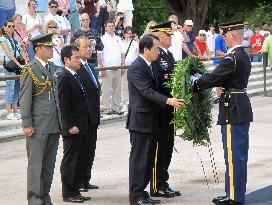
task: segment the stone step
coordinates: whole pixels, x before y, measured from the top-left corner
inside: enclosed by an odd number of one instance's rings
[[[248,95],[251,96],[255,96],[264,95],[264,88],[262,87],[260,88],[252,89],[247,91]],[[271,85],[267,87],[267,92],[272,91],[272,85]]]
[[[0,99],[3,99],[4,98],[5,90],[6,89],[0,89]]]
[[[19,129],[10,130],[6,131],[7,130],[2,131],[1,129],[0,133],[0,142],[5,141],[17,139],[23,138],[24,136],[24,134],[21,128],[17,128]]]
[[[252,75],[249,77],[249,84],[252,82],[260,80],[261,81],[263,81],[264,76],[263,73],[258,74]],[[266,78],[268,79],[272,78],[272,72],[270,72],[266,74]]]
[[[0,99],[0,109],[6,108],[5,107],[5,103],[3,99]]]
[[[0,120],[0,131],[7,131],[21,128],[21,120],[2,120],[4,119]]]
[[[248,88],[247,89],[249,90],[257,88],[262,88],[264,87],[264,83],[263,80],[260,80],[251,82],[248,84]],[[268,79],[267,78],[266,85],[267,87],[272,86],[272,78]]]

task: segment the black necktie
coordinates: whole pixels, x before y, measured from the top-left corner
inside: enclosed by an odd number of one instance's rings
[[[153,68],[151,63],[149,66],[148,66],[152,75],[152,77],[154,77]]]
[[[82,93],[85,93],[84,90],[83,86],[82,81],[78,73],[75,73],[74,76],[77,81],[78,85],[80,86],[82,91],[84,92]]]

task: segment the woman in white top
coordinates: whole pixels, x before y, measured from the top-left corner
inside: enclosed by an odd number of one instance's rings
[[[61,60],[61,48],[65,47],[64,46],[64,41],[62,36],[60,35],[59,34],[58,26],[56,22],[52,20],[49,20],[45,27],[44,33],[47,34],[53,34],[52,39],[53,44],[54,42],[53,53],[53,57],[47,61],[53,62],[58,68],[59,71],[63,66],[63,64]]]
[[[124,36],[122,44],[122,58],[125,59],[121,62],[125,62],[125,65],[128,66],[138,57],[139,53],[138,45],[139,43],[138,37],[135,33],[134,35],[133,32],[132,27],[128,26],[124,28]],[[122,74],[121,93],[121,101],[123,105],[123,111],[127,111],[128,99],[128,88],[127,75],[127,71],[123,69]]]
[[[28,12],[22,16],[22,23],[25,25],[27,34],[28,34],[29,38],[32,38],[41,34],[42,34],[42,29],[43,21],[42,17],[37,14],[36,15],[37,2],[34,0],[30,0],[28,3]],[[29,48],[27,48],[27,49],[29,60],[31,60],[34,58],[35,54],[34,53],[33,46],[30,42]]]

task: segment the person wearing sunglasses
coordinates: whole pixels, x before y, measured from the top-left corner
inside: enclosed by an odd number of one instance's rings
[[[61,60],[61,50],[64,46],[64,41],[62,36],[58,34],[59,32],[58,26],[56,22],[52,20],[50,20],[45,27],[44,33],[47,34],[53,34],[52,37],[52,41],[54,45],[53,48],[53,57],[50,59],[47,60],[55,64],[57,67],[56,71],[60,71],[63,66],[63,64]]]
[[[41,16],[36,12],[38,4],[36,0],[30,0],[28,3],[28,12],[22,16],[22,22],[25,26],[26,27],[26,31],[29,37],[29,39],[37,36],[42,34],[42,30],[43,20]],[[27,48],[27,50],[29,57],[30,60],[33,60],[34,56],[35,56],[32,43],[30,42],[29,48]]]
[[[50,0],[48,4],[49,11],[48,15],[45,16],[44,21],[44,26],[51,20],[55,21],[56,22],[59,29],[59,34],[63,36],[65,44],[69,44],[70,40],[69,39],[70,35],[71,27],[67,19],[64,15],[58,15],[57,13],[59,9],[58,4],[58,2],[54,0]]]
[[[21,64],[23,62],[19,62],[19,58],[23,57],[24,60],[25,58],[25,54],[19,43],[18,39],[15,35],[14,37],[14,32],[15,26],[12,20],[11,20],[4,22],[4,26],[0,31],[0,44],[4,52],[4,68],[6,63],[7,64],[12,61],[18,66],[16,70],[16,73],[14,72],[9,71],[5,68],[5,76],[15,76],[16,74],[20,74],[19,71],[25,66]],[[21,118],[21,116],[18,110],[17,111],[17,106],[19,95],[19,80],[6,80],[6,87],[4,100],[6,105],[7,115],[7,119],[12,120],[16,120]]]

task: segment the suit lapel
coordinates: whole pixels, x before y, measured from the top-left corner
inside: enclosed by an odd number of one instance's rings
[[[156,76],[153,77],[153,74],[152,74],[150,69],[147,64],[144,60],[145,59],[143,59],[140,57],[138,57],[141,64],[143,65],[149,76],[153,81],[155,81],[154,77]],[[154,66],[153,63],[152,66]]]
[[[71,78],[74,83],[75,85],[76,83],[76,85],[80,91],[84,94],[84,92],[83,92],[81,87],[73,75],[66,69],[64,69],[65,74]]]

